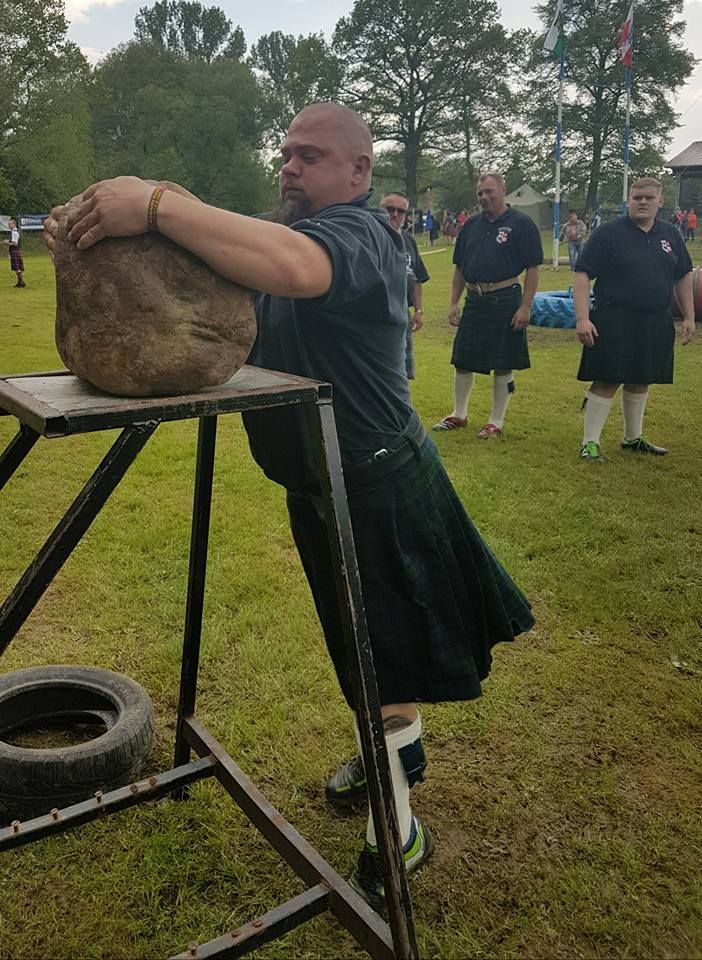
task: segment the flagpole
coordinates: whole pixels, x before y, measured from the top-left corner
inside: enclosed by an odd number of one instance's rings
[[[553,212],[553,246],[552,265],[554,270],[558,270],[559,264],[560,211],[561,185],[561,150],[563,93],[564,79],[565,44],[561,44],[560,56],[556,138],[555,160],[556,158],[554,203]]]
[[[632,68],[627,65],[625,78],[626,80],[626,110],[624,134],[624,165],[623,180],[622,213],[626,212],[628,197],[629,164],[630,142],[630,122],[631,102]]]

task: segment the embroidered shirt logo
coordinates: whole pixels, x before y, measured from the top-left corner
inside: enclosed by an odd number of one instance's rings
[[[664,252],[668,254],[672,252],[672,247],[669,241],[665,240],[661,240],[661,246]]]
[[[506,243],[509,239],[510,234],[512,229],[511,227],[503,227],[498,230],[496,237],[496,242],[500,244]]]

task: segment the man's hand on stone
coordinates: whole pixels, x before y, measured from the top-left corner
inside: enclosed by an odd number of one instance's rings
[[[513,316],[511,324],[514,330],[520,330],[525,328],[528,326],[530,319],[531,309],[521,304]]]
[[[53,264],[54,258],[54,253],[58,229],[58,218],[62,209],[60,205],[51,210],[43,225],[43,240],[48,250],[51,259]]]
[[[69,239],[77,244],[78,250],[85,250],[106,237],[127,237],[146,233],[148,229],[148,209],[153,187],[141,179],[134,177],[120,177],[95,184],[84,192],[82,202],[68,222]]]
[[[576,331],[578,338],[583,345],[589,347],[594,346],[595,338],[599,335],[596,326],[591,322],[589,318],[585,318],[576,322]]]
[[[681,336],[682,344],[686,345],[691,342],[695,335],[695,319],[683,319],[681,326]]]

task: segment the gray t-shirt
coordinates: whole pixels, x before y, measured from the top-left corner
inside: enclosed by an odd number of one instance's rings
[[[350,203],[331,206],[291,226],[324,246],[332,260],[332,282],[329,291],[321,298],[296,300],[259,294],[256,306],[258,334],[248,363],[332,383],[334,410],[343,464],[352,464],[364,460],[380,448],[392,446],[412,415],[405,365],[406,309],[406,262],[401,235],[391,227],[384,212],[370,209],[367,194]],[[300,410],[290,406],[246,413],[243,418],[254,458],[269,477],[292,491],[316,490],[317,482]]]

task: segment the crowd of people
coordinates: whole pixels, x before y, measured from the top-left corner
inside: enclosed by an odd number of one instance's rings
[[[697,215],[694,208],[684,209],[676,206],[673,211],[670,221],[677,229],[685,242],[695,242],[695,232],[697,228]]]

